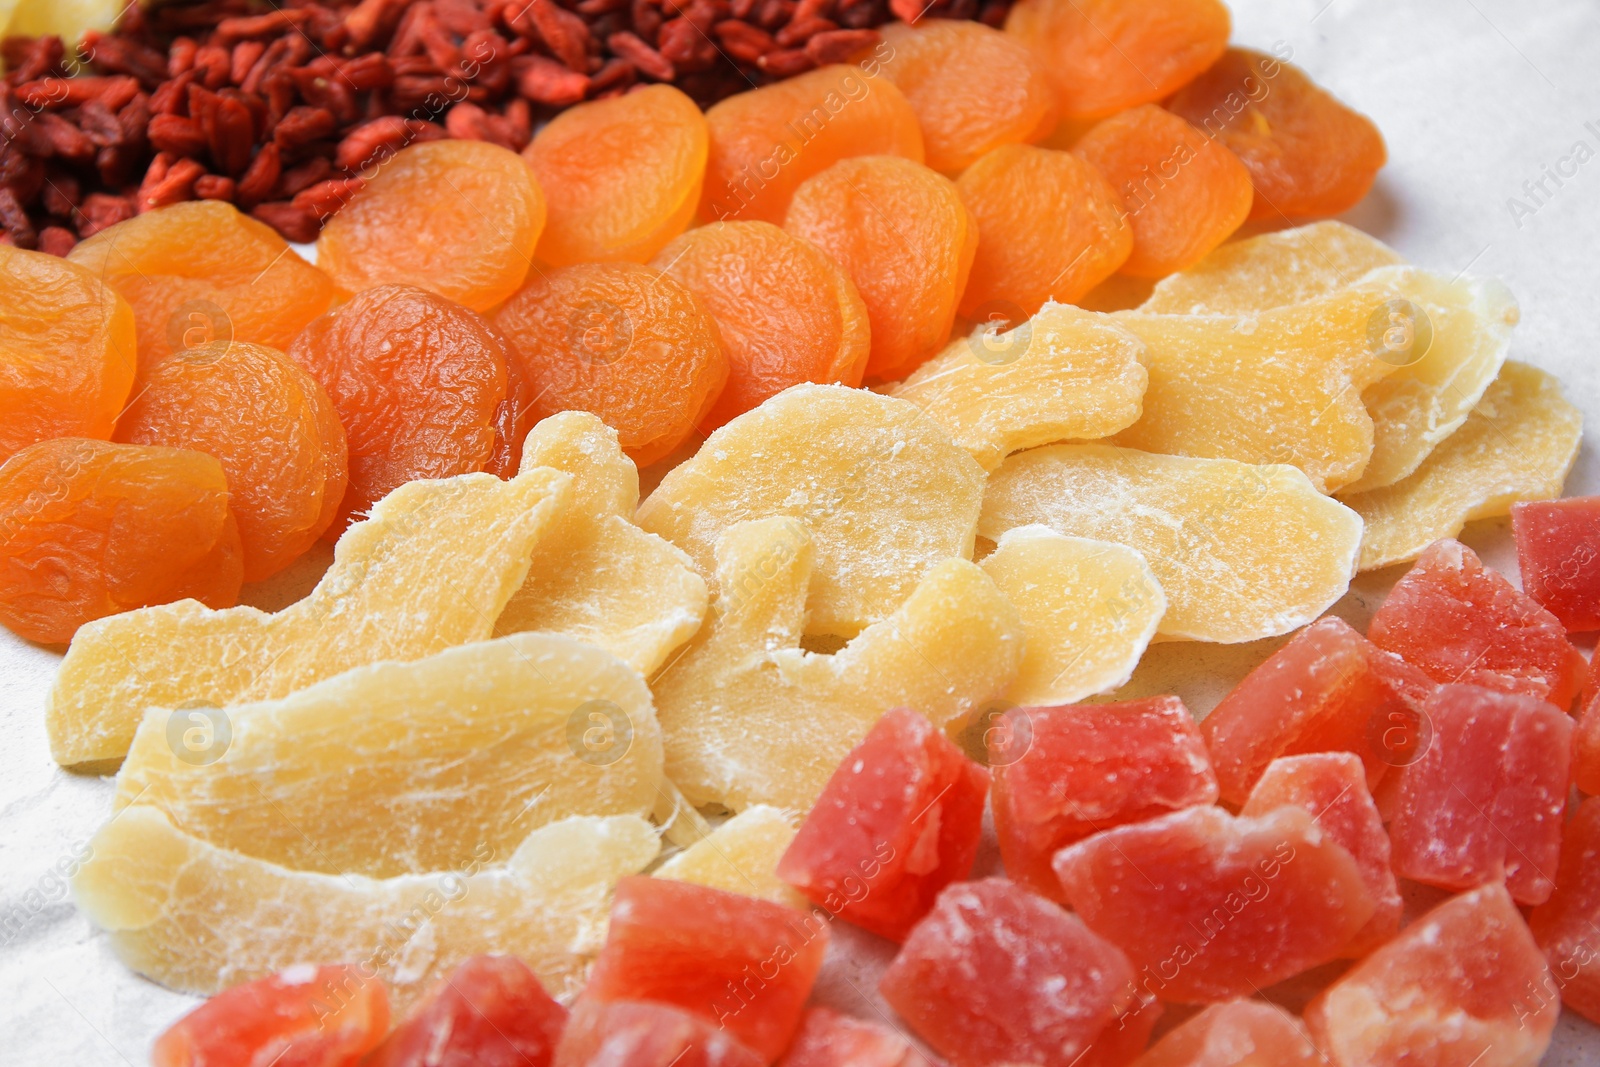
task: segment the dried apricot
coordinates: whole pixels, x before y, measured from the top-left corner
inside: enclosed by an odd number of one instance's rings
[[[871,329],[871,350],[866,375],[883,381],[903,377],[936,353],[948,338],[962,291],[966,288],[978,242],[977,223],[952,182],[919,163],[895,156],[869,156],[844,160],[806,180],[796,190],[783,226],[791,234],[809,241],[836,260],[855,283],[866,306]]]
[[[803,382],[860,385],[872,342],[867,307],[850,277],[817,247],[766,222],[717,222],[692,230],[664,248],[651,264],[671,276],[699,298],[716,321],[729,364],[729,377],[719,399],[699,427],[706,434],[789,386]]]
[[[410,145],[396,153],[349,203],[328,221],[317,242],[318,262],[341,289],[352,292],[388,283],[414,285],[445,296],[478,312],[492,308],[515,292],[527,274],[547,217],[544,197],[528,166],[512,151],[484,141],[442,140]]]
[[[302,555],[332,523],[347,480],[346,442],[334,404],[313,377],[278,350],[245,342],[215,343],[142,361],[135,397],[118,421],[115,437],[118,442],[192,449],[216,457],[226,474],[243,550],[244,581],[254,582],[273,575]]]
[[[445,477],[482,470],[497,446],[495,418],[506,398],[508,353],[504,339],[481,316],[437,294],[408,285],[383,285],[362,291],[333,312],[311,323],[295,341],[288,354],[328,391],[349,445],[349,481],[337,506],[337,520],[327,527],[325,538],[334,541],[351,522],[397,486],[414,479]]]
[[[957,183],[962,199],[976,219],[980,237],[970,279],[960,301],[961,315],[980,322],[998,318],[1012,321],[1032,315],[1049,300],[1072,304],[1120,268],[1132,251],[1133,237],[1117,192],[1095,167],[1071,153],[1023,145],[1006,145],[985,154],[963,173]]]
[[[641,467],[668,454],[689,436],[715,403],[728,377],[728,362],[716,323],[698,297],[666,274],[638,263],[579,264],[536,274],[495,313],[494,321],[511,342],[510,356],[517,373],[536,387],[535,420],[566,410],[590,410],[618,431],[624,451]]]
[[[1234,152],[1249,170],[1256,193],[1251,218],[1273,220],[1335,215],[1352,207],[1364,197],[1387,158],[1383,139],[1373,123],[1316,85],[1304,72],[1276,57],[1247,49],[1232,48],[1167,102],[1167,108]]]
[[[557,266],[583,262],[623,260],[645,262],[687,227],[699,206],[708,150],[707,124],[699,108],[682,90],[656,83],[610,99],[585,102],[565,110],[542,127],[523,153],[547,200],[550,215],[536,248],[539,260]]]
[[[1155,105],[1143,105],[1102,121],[1077,142],[1072,151],[1098,168],[1121,197],[1133,238],[1132,252],[1119,269],[1130,275],[1158,278],[1193,265],[1228,238],[1249,216],[1253,195],[1250,174],[1231,151],[1208,138],[1184,120]]]
[[[63,436],[28,446],[0,466],[0,621],[25,639],[49,643],[67,643],[86,622],[134,608],[192,597],[219,609],[231,605],[237,597],[242,573],[239,531],[230,510],[228,481],[218,461],[195,450],[116,444]]]

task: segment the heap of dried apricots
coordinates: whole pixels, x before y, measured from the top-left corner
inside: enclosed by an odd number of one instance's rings
[[[1600,1022],[1600,798],[1567,815],[1570,789],[1600,793],[1600,697],[1569,633],[1600,628],[1600,501],[1558,499],[1582,426],[1550,375],[1505,358],[1518,307],[1496,281],[1430,273],[1332,216],[1363,198],[1386,157],[1379,132],[1279,56],[1229,47],[1230,16],[1217,0],[1020,0],[1001,30],[970,22],[896,23],[863,55],[699,108],[668,84],[571,107],[536,133],[522,157],[492,144],[440,139],[401,150],[321,232],[314,266],[263,225],[217,202],[156,209],[97,233],[63,260],[0,247],[11,302],[0,313],[0,620],[25,639],[69,645],[46,712],[53,757],[67,768],[118,769],[116,809],[74,884],[79,903],[134,971],[209,1000],[156,1042],[160,1067],[224,1064],[901,1067],[1244,1065],[1533,1067],[1563,1005]],[[1124,687],[1157,638],[1190,646],[1287,638],[1208,715]],[[878,990],[910,1032],[838,1014],[811,996],[838,921],[898,944]],[[290,568],[322,538],[333,560],[309,595],[273,613],[238,604],[242,588]],[[1522,590],[1454,539],[1469,519],[1513,515]],[[1414,561],[1362,633],[1329,611],[1359,571]],[[972,879],[989,804],[1003,865]]]

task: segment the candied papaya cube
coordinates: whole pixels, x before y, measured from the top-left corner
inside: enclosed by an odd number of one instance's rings
[[[1595,693],[1578,717],[1574,729],[1573,762],[1573,783],[1583,792],[1590,795],[1600,795],[1600,693]]]
[[[1367,636],[1378,646],[1399,655],[1441,683],[1464,683],[1533,696],[1567,710],[1589,678],[1588,664],[1570,641],[1558,619],[1496,572],[1484,566],[1473,550],[1449,538],[1433,542],[1395,585],[1371,620]]]
[[[665,1004],[625,1001],[596,1002],[583,997],[575,1005],[556,1053],[552,1067],[764,1067],[767,1061],[727,1033],[694,1014]]]
[[[1527,920],[1535,940],[1542,949],[1563,1003],[1594,1023],[1600,1024],[1600,798],[1586,799],[1565,829],[1555,889],[1549,900],[1533,909]]]
[[[813,1007],[807,1011],[800,1030],[779,1067],[931,1067],[930,1061],[901,1035],[881,1025],[847,1016],[823,1007]]]
[[[606,942],[596,961],[583,995],[594,1001],[652,1001],[675,1006],[723,1030],[770,1063],[782,1053],[794,1035],[830,938],[826,915],[805,914],[772,902],[685,882],[647,877],[628,877],[617,885]]]
[[[1164,1035],[1134,1063],[1134,1067],[1324,1067],[1324,1060],[1312,1045],[1301,1023],[1281,1007],[1255,1000],[1233,1000],[1210,1006]]]
[[[388,1000],[383,983],[364,976],[358,966],[297,964],[274,974],[233,987],[215,995],[174,1024],[157,1039],[151,1053],[152,1067],[264,1067],[271,1064],[291,1064],[297,1067],[354,1067],[382,1038],[389,1025]]]
[[[989,776],[919,713],[903,708],[887,711],[840,763],[779,862],[777,874],[818,905],[856,925],[894,940],[901,940],[931,907],[944,886],[969,874],[978,849]]]
[[[1125,951],[1139,971],[1138,985],[1147,993],[1172,1002],[1201,1003],[1242,996],[1338,958],[1350,940],[1370,919],[1375,906],[1355,859],[1301,807],[1290,804],[1258,817],[1232,816],[1219,807],[1193,807],[1158,818],[1107,830],[1058,852],[1053,863],[1068,902],[1090,928]]]
[[[1600,630],[1600,496],[1546,501],[1522,501],[1512,506],[1512,521],[1523,588],[1526,593],[1557,617],[1569,632]]]
[[[1432,741],[1419,759],[1402,770],[1391,827],[1394,870],[1403,877],[1450,890],[1461,890],[1502,879],[1520,904],[1538,904],[1548,898],[1554,886],[1569,779],[1572,721],[1566,713],[1534,697],[1468,685],[1443,685],[1425,707]]]
[[[1006,713],[1006,730],[991,730],[988,736],[994,779],[994,819],[1007,874],[1035,891],[1059,900],[1062,888],[1050,864],[1056,851],[1102,830],[1217,801],[1217,781],[1195,720],[1177,696],[1163,696],[1135,702],[1014,709]]]
[[[930,914],[916,926],[882,978],[879,992],[922,1039],[957,1067],[1011,1063],[1055,1067],[1122,1067],[1142,1050],[1161,1008],[1137,990],[1134,969],[1122,951],[1062,908],[1006,879],[992,878],[947,886]]]
[[[420,1001],[365,1062],[362,1067],[549,1067],[568,1016],[567,1010],[549,996],[534,973],[516,957],[483,955],[467,959]]]
[[[1550,976],[1543,956],[1504,886],[1491,884],[1450,899],[1431,910],[1339,978],[1307,1006],[1305,1019],[1313,1039],[1333,1067],[1536,1067],[1548,1046],[1560,1006],[1555,997],[1540,1000],[1537,994],[1548,987]]]

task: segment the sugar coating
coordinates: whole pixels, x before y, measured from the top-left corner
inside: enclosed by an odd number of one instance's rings
[[[757,804],[739,813],[684,850],[671,857],[654,872],[655,876],[689,882],[755,897],[801,909],[808,907],[806,898],[776,876],[776,865],[796,833],[795,820],[779,808]]]

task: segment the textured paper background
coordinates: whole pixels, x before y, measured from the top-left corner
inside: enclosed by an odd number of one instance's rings
[[[1600,296],[1600,157],[1576,163],[1575,144],[1600,153],[1600,9],[1589,0],[1233,0],[1236,41],[1262,49],[1284,41],[1294,61],[1380,124],[1392,157],[1372,195],[1347,220],[1387,240],[1417,264],[1444,271],[1498,275],[1512,288],[1523,308],[1512,356],[1556,372],[1595,430],[1600,430],[1600,366],[1594,319]],[[0,967],[0,1065],[144,1065],[152,1037],[195,1003],[127,973],[72,905],[55,870],[82,848],[109,810],[112,782],[65,775],[48,759],[41,709],[58,657],[0,631]],[[1168,651],[1152,653],[1135,684],[1141,689],[1175,689],[1201,711],[1267,650],[1253,648],[1209,650],[1199,675]],[[882,1010],[868,996],[886,956],[882,943],[841,928],[818,994],[827,1002],[858,1015]],[[1546,1066],[1566,1067],[1600,1062],[1600,1032],[1566,1013]],[[1481,523],[1466,538],[1498,566],[1515,567],[1503,523]],[[1587,443],[1568,484],[1568,493],[1600,493],[1600,469],[1593,446]],[[1340,609],[1356,619],[1370,611],[1385,583],[1363,580]],[[1546,168],[1566,170],[1558,187]],[[1530,210],[1511,212],[1513,196]],[[1544,179],[1544,192],[1523,186]]]

